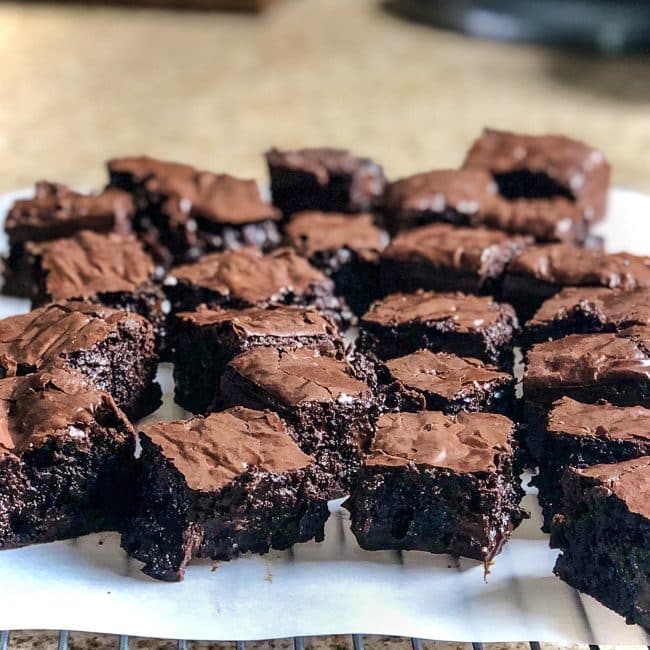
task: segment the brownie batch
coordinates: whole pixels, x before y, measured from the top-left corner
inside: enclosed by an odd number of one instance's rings
[[[539,468],[534,480],[553,545],[561,549],[555,573],[634,622],[649,627],[650,525],[650,257],[605,252],[591,227],[604,216],[611,169],[600,151],[564,136],[531,136],[487,129],[474,143],[460,169],[431,170],[387,182],[380,164],[340,149],[268,150],[271,201],[264,201],[256,182],[141,156],[110,160],[108,187],[97,194],[79,194],[62,185],[38,182],[34,198],[17,201],[6,219],[5,293],[31,298],[32,312],[0,320],[0,549],[118,529],[124,549],[155,579],[180,581],[193,557],[225,560],[323,538],[329,499],[345,496],[353,533],[362,549],[422,550],[472,558],[488,567],[524,517],[520,473],[524,462]],[[172,359],[176,402],[195,416],[172,422],[136,422],[159,407],[161,392],[154,376],[159,360]],[[515,393],[515,350],[524,354],[523,398]],[[136,459],[136,433],[142,446]]]

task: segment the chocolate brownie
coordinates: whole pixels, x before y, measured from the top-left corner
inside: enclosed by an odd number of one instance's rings
[[[197,263],[175,267],[165,280],[165,290],[170,300],[174,312],[195,310],[202,303],[214,308],[243,308],[253,306],[264,307],[283,304],[315,307],[321,312],[331,317],[336,324],[345,327],[355,319],[344,300],[334,295],[334,282],[291,249],[278,249],[265,255],[255,248],[246,248],[236,251],[227,251],[207,255]]]
[[[550,244],[530,247],[518,254],[508,265],[504,278],[501,296],[505,300],[513,304],[522,318],[528,319],[536,312],[543,302],[567,286],[596,287],[629,290],[641,287],[650,287],[650,257],[637,256],[626,253],[608,254],[601,250],[580,248],[566,244]]]
[[[474,412],[483,411],[497,412],[510,416],[514,414],[515,380],[512,374],[498,371],[495,366],[487,365],[479,360],[446,353],[434,353],[429,350],[421,349],[414,353],[379,364],[379,378],[386,408],[392,410],[409,411],[430,410],[452,415],[462,411]]]
[[[644,288],[628,291],[596,287],[567,287],[543,303],[532,319],[525,324],[524,337],[528,343],[554,339],[576,333],[614,332],[636,325],[650,325],[650,288]]]
[[[387,413],[380,418],[371,448],[351,489],[350,497],[345,503],[351,514],[351,528],[360,546],[367,550],[416,550],[470,557],[484,562],[486,567],[499,552],[513,530],[526,515],[519,505],[523,493],[513,472],[515,424],[502,415],[483,413],[461,413],[452,417],[436,411],[422,411],[415,413]]]
[[[133,237],[114,234],[100,234],[90,231],[82,231],[69,238],[56,240],[40,244],[30,243],[25,247],[34,271],[33,275],[32,302],[35,307],[48,302],[70,300],[83,300],[141,314],[152,322],[161,346],[164,346],[166,313],[169,307],[161,287],[156,283],[157,273],[153,259],[144,251],[141,243]]]
[[[434,352],[446,352],[474,358],[506,368],[511,368],[513,342],[518,326],[516,315],[509,305],[495,302],[493,298],[459,293],[442,293],[419,291],[411,294],[396,293],[374,303],[369,310],[360,320],[360,333],[358,344],[360,351],[382,359],[400,357],[421,349],[428,349]]]
[[[153,328],[147,320],[138,315],[84,302],[70,301],[43,306],[26,314],[0,319],[0,377],[18,376],[56,367],[79,371],[99,387],[112,395],[118,405],[132,420],[154,411],[160,405],[161,387],[154,381],[158,362]]]
[[[71,236],[80,230],[93,230],[99,232],[125,234],[130,233],[135,210],[133,199],[129,194],[117,189],[109,188],[98,194],[85,195],[75,192],[64,185],[41,181],[36,184],[34,198],[18,200],[8,212],[5,222],[5,229],[9,242],[9,257],[5,261],[5,278],[3,290],[5,294],[28,297],[30,293],[32,280],[31,267],[25,259],[25,243],[30,242],[44,242]]]
[[[606,606],[624,616],[628,623],[640,625],[650,631],[650,605],[648,601],[648,585],[650,581],[650,457],[645,457],[614,464],[597,465],[587,468],[567,470],[563,480],[563,514],[554,519],[551,540],[552,546],[562,550],[553,570],[563,581],[595,598]]]
[[[239,310],[200,309],[194,312],[181,312],[175,319],[174,377],[176,402],[188,410],[201,413],[218,404],[220,399],[220,379],[227,364],[237,355],[252,348],[264,346],[288,350],[306,348],[317,350],[320,354],[343,357],[344,347],[337,329],[329,320],[312,309],[306,308],[278,306],[265,309],[256,307]]]
[[[378,164],[367,158],[358,157],[343,149],[321,148],[310,148],[295,150],[280,150],[273,148],[265,154],[269,171],[273,204],[279,208],[285,216],[304,210],[314,210],[330,212],[361,212],[371,210],[377,206],[383,193],[385,182],[383,170]]]
[[[509,261],[533,241],[529,238],[509,234],[502,231],[477,228],[456,227],[448,224],[431,224],[400,233],[382,253],[380,276],[381,288],[386,292],[415,290],[419,288],[443,291],[463,291],[467,293],[494,293],[498,291],[502,276]]]
[[[137,226],[160,260],[168,263],[172,260],[177,263],[195,260],[207,252],[238,248],[249,244],[268,251],[279,243],[280,237],[276,222],[281,218],[279,211],[262,200],[257,183],[253,180],[240,179],[229,175],[200,171],[188,165],[165,162],[146,157],[132,157],[108,161],[111,183],[135,193],[140,209]]]
[[[604,217],[610,178],[610,165],[600,151],[581,142],[559,135],[536,136],[486,129],[474,143],[467,155],[464,164],[465,168],[477,168],[490,171],[498,185],[500,194],[507,199],[551,199],[562,198],[577,204],[588,221],[598,221]]]
[[[320,355],[317,351],[306,349],[288,351],[265,347],[257,347],[237,356],[227,366],[221,381],[221,395],[226,406],[240,405],[252,408],[269,408],[279,413],[293,427],[297,442],[302,449],[313,456],[332,478],[331,498],[345,494],[351,478],[358,469],[362,452],[367,449],[378,411],[377,401],[369,385],[360,379],[358,371],[345,360]]]
[[[586,404],[564,397],[554,403],[547,417],[545,430],[540,446],[539,475],[533,479],[539,490],[539,499],[544,515],[544,529],[548,532],[554,514],[560,512],[561,494],[561,478],[568,466],[583,467],[598,464],[618,462],[650,454],[650,410],[639,406],[618,407],[605,402],[594,404]]]
[[[246,552],[267,553],[271,548],[284,550],[296,543],[324,537],[324,524],[329,515],[326,496],[327,476],[292,440],[284,424],[275,413],[234,408],[219,413],[184,421],[154,423],[141,428],[142,454],[139,463],[138,509],[122,538],[122,545],[128,553],[145,563],[143,571],[154,578],[170,581],[182,580],[186,564],[194,557],[206,557],[216,560],[230,560]]]
[[[344,296],[348,304],[357,315],[364,313],[370,304],[378,295],[378,264],[380,253],[388,243],[388,234],[375,225],[373,216],[368,213],[348,215],[342,213],[302,212],[294,215],[285,228],[285,243],[294,248],[312,264],[334,279],[337,294]]]
[[[99,389],[81,375],[61,369],[53,369],[21,377],[0,379],[0,495],[0,549],[4,549],[74,537],[93,532],[115,528],[121,525],[131,498],[132,475],[135,440],[132,428],[109,394]]]

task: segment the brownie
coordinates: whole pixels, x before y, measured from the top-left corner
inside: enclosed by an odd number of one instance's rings
[[[544,531],[549,531],[553,515],[559,512],[562,497],[561,480],[567,466],[582,467],[598,464],[618,462],[650,454],[650,410],[639,406],[625,407],[614,406],[606,402],[595,404],[586,404],[564,397],[554,403],[547,417],[545,430],[540,446],[539,475],[533,479],[539,490],[539,499],[544,517]]]
[[[502,231],[479,228],[458,227],[448,224],[430,224],[398,234],[382,254],[380,273],[380,282],[384,292],[411,291],[419,288],[441,291],[463,291],[467,293],[498,293],[502,276],[509,261],[532,243],[530,238],[509,234]]]
[[[135,438],[130,424],[109,394],[99,389],[81,375],[58,368],[20,377],[11,377],[0,380],[0,505],[0,550],[80,536],[88,533],[120,527],[131,499],[132,475],[135,447]]]
[[[421,349],[428,349],[434,352],[445,352],[478,359],[508,369],[512,367],[512,352],[513,342],[518,326],[517,318],[511,306],[497,302],[491,297],[470,295],[459,293],[442,293],[420,291],[410,294],[396,293],[374,303],[369,310],[360,320],[359,351],[384,360],[407,355]]]
[[[360,546],[367,550],[418,550],[474,558],[488,565],[526,514],[519,506],[523,493],[513,472],[515,450],[513,422],[499,414],[461,412],[453,417],[433,410],[414,413],[388,413],[381,416],[371,448],[351,489],[350,497],[345,503],[351,514],[351,528]]]
[[[532,319],[527,322],[524,331],[524,337],[527,343],[556,339],[576,333],[616,332],[635,325],[650,325],[650,287],[627,291],[596,287],[567,287],[543,303]]]
[[[385,409],[407,411],[432,410],[452,415],[462,411],[475,412],[484,411],[501,413],[510,416],[514,414],[515,380],[512,374],[499,371],[495,366],[485,364],[479,360],[446,353],[434,353],[429,350],[421,349],[411,354],[379,363],[379,374]]]
[[[256,248],[246,248],[236,251],[227,251],[207,255],[197,263],[175,267],[165,280],[165,290],[170,300],[173,312],[190,311],[203,304],[213,308],[242,308],[254,306],[263,307],[282,304],[314,307],[331,318],[338,326],[345,327],[353,321],[354,317],[344,300],[334,295],[334,282],[293,250],[285,247],[264,255]]]
[[[111,394],[117,404],[132,420],[154,411],[160,404],[161,388],[155,381],[158,358],[155,347],[155,337],[152,325],[139,315],[83,302],[72,301],[52,304],[38,308],[26,314],[0,319],[0,377],[19,376],[56,367],[79,371],[103,390]]]
[[[257,347],[235,357],[226,368],[221,381],[221,396],[226,406],[239,405],[255,408],[269,408],[279,413],[292,426],[296,440],[305,453],[311,454],[333,479],[330,497],[341,496],[346,493],[350,480],[359,467],[361,455],[367,448],[378,412],[377,401],[371,389],[352,365],[345,360],[321,355],[316,351],[308,349],[283,350],[267,347]]]
[[[5,222],[5,229],[9,242],[9,256],[5,261],[5,278],[3,290],[5,294],[26,297],[30,295],[32,281],[31,267],[25,258],[25,245],[29,242],[44,242],[71,236],[80,230],[93,230],[99,232],[125,234],[130,232],[135,209],[132,197],[127,193],[118,189],[109,188],[98,194],[85,195],[75,192],[64,185],[41,181],[36,184],[34,198],[17,200],[8,212]]]
[[[262,200],[257,184],[254,180],[240,179],[227,174],[218,174],[198,170],[188,165],[167,162],[145,157],[132,157],[110,160],[108,164],[111,183],[134,193],[139,207],[137,227],[162,263],[194,261],[206,252],[234,249],[249,245],[269,251],[279,243],[280,237],[277,222],[281,216],[278,210]]]
[[[299,254],[307,258],[312,265],[321,270],[335,281],[337,295],[343,295],[352,310],[358,315],[364,313],[374,299],[378,297],[379,268],[378,263],[380,254],[389,241],[387,233],[375,225],[373,216],[368,213],[349,215],[342,213],[330,213],[306,211],[294,215],[285,228],[285,243],[296,249]]]
[[[295,150],[280,150],[273,148],[265,154],[269,172],[273,204],[279,208],[285,216],[304,210],[315,210],[329,212],[362,212],[371,210],[379,204],[384,188],[385,180],[382,168],[370,159],[356,156],[343,149],[321,148],[310,148]]]
[[[650,287],[650,257],[637,256],[626,253],[608,254],[601,250],[580,248],[567,244],[549,244],[529,247],[521,252],[509,263],[504,277],[501,296],[505,300],[513,304],[522,318],[526,319],[531,318],[544,301],[558,293],[562,288],[571,286],[590,287],[604,287],[614,289],[629,290],[641,287]]]
[[[302,452],[289,435],[285,425],[275,413],[241,408],[183,421],[153,423],[141,428],[142,453],[139,463],[137,511],[122,538],[122,545],[129,554],[145,563],[142,571],[155,578],[170,581],[182,580],[186,564],[194,557],[204,557],[216,560],[230,560],[244,553],[267,553],[271,548],[282,550],[311,539],[323,540],[325,522],[329,515],[326,496],[327,477],[310,456]]]
[[[265,309],[256,307],[239,310],[200,309],[194,312],[183,312],[177,315],[175,325],[174,373],[176,402],[189,411],[200,413],[218,405],[220,400],[220,379],[226,366],[236,355],[256,347],[264,346],[287,350],[306,348],[313,349],[324,355],[343,357],[344,347],[338,331],[328,319],[310,308],[278,306]]]
[[[640,625],[650,631],[650,605],[648,601],[648,586],[650,580],[650,456],[614,464],[597,465],[583,469],[570,468],[563,478],[563,513],[554,520],[551,539],[553,547],[562,549],[553,571],[563,580],[575,588],[592,596],[606,606],[624,616],[628,623]]]
[[[466,156],[464,168],[475,168],[487,170],[493,175],[502,196],[507,199],[554,199],[561,198],[577,204],[588,221],[594,222],[604,218],[610,178],[610,165],[600,151],[581,142],[559,135],[529,135],[486,129],[474,143]]]
[[[44,243],[29,243],[26,248],[33,271],[32,304],[38,306],[48,302],[70,300],[82,300],[101,304],[118,309],[138,313],[151,321],[157,334],[160,346],[164,346],[166,313],[169,307],[161,287],[157,283],[157,271],[153,259],[144,251],[141,243],[133,237],[114,234],[101,234],[90,231],[80,231],[72,237]]]

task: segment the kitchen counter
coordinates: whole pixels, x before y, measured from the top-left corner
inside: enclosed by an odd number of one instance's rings
[[[474,40],[400,20],[383,9],[380,0],[288,0],[264,16],[214,14],[97,6],[1,3],[0,8],[0,90],[0,191],[25,186],[41,176],[90,188],[106,181],[102,163],[109,156],[142,153],[191,162],[201,167],[265,179],[260,152],[271,145],[343,145],[381,160],[391,177],[434,167],[458,165],[469,143],[485,125],[535,132],[567,132],[601,147],[613,161],[616,183],[650,192],[650,60],[609,60]]]

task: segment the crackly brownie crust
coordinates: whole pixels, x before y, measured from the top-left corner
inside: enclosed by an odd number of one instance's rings
[[[494,293],[498,290],[502,275],[509,261],[531,243],[532,239],[496,230],[459,227],[440,223],[419,227],[399,234],[382,253],[380,273],[381,286],[385,292],[427,289],[442,291],[462,291],[468,293]]]
[[[488,563],[500,550],[512,531],[526,515],[519,506],[523,493],[513,474],[514,444],[514,423],[501,415],[482,413],[461,413],[456,416],[447,416],[439,412],[424,411],[416,413],[387,413],[380,418],[374,440],[345,505],[351,512],[351,528],[361,547],[368,550],[394,549],[401,550],[416,550],[470,557]]]
[[[230,560],[245,552],[266,553],[271,548],[284,550],[296,543],[315,539],[322,542],[328,512],[326,496],[327,476],[291,439],[283,422],[273,412],[234,408],[226,411],[185,421],[152,424],[141,428],[142,454],[140,462],[138,510],[122,538],[122,546],[132,555],[145,563],[143,571],[150,576],[167,581],[182,580],[187,562],[193,557],[207,557],[217,560]]]
[[[4,377],[18,376],[53,367],[62,367],[78,371],[112,396],[120,408],[133,420],[154,411],[160,404],[161,390],[155,379],[158,359],[153,328],[147,320],[138,315],[84,302],[69,301],[47,305],[29,313],[0,320],[0,374]]]
[[[279,208],[285,216],[304,210],[315,210],[329,212],[362,212],[371,210],[377,206],[381,198],[385,183],[385,179],[382,168],[370,159],[358,157],[343,149],[317,148],[283,151],[274,148],[265,153],[269,171],[273,204]]]
[[[282,248],[265,255],[253,247],[235,251],[227,251],[207,255],[197,263],[173,268],[165,282],[165,289],[174,312],[195,310],[201,303],[213,308],[242,308],[254,306],[287,305],[312,306],[329,317],[340,327],[345,327],[355,320],[344,300],[334,295],[334,284],[332,280],[313,267],[292,249]]]
[[[296,441],[305,452],[311,454],[332,478],[331,498],[345,494],[352,477],[359,467],[361,455],[367,448],[378,412],[377,400],[368,384],[359,378],[363,375],[345,360],[320,355],[312,350],[303,349],[284,351],[268,348],[255,348],[235,357],[226,368],[221,381],[221,394],[225,405],[241,405],[253,408],[269,408],[279,413],[293,428]]]
[[[121,527],[131,501],[131,493],[135,439],[131,426],[108,393],[100,390],[80,374],[56,368],[22,377],[0,379],[0,408],[2,423],[0,433],[0,549],[4,549],[74,537],[93,532]]]
[[[220,404],[220,379],[226,366],[236,355],[253,348],[263,346],[286,350],[306,348],[315,350],[324,355],[344,357],[344,345],[336,328],[329,320],[314,310],[307,308],[278,306],[264,309],[256,307],[239,310],[222,310],[200,309],[194,312],[184,312],[177,315],[173,328],[175,345],[174,358],[175,401],[188,410],[199,413],[214,409]]]
[[[420,291],[410,294],[393,294],[373,304],[370,309],[360,320],[360,333],[357,345],[361,352],[383,359],[399,357],[425,348],[435,352],[446,352],[471,357],[506,368],[512,367],[512,345],[518,322],[513,309],[508,305],[495,302],[492,298],[456,293],[442,293]]]
[[[587,405],[565,397],[554,403],[547,417],[544,435],[540,442],[539,463],[539,474],[533,480],[539,491],[539,500],[544,516],[543,530],[549,532],[553,516],[560,511],[561,495],[561,479],[567,467],[584,467],[597,464],[614,463],[650,454],[650,410],[639,406],[617,407],[606,402]]]
[[[166,265],[194,261],[207,252],[234,249],[244,246],[255,246],[266,251],[275,247],[281,241],[277,225],[280,215],[279,211],[262,200],[257,183],[253,180],[239,179],[229,175],[200,171],[188,165],[167,162],[145,157],[131,157],[108,161],[108,168],[112,184],[134,193],[139,206],[138,229],[160,261]]]
[[[650,631],[650,609],[647,596],[647,586],[650,580],[650,456],[614,464],[598,465],[583,469],[569,468],[563,479],[563,514],[554,519],[551,540],[552,547],[562,549],[553,571],[562,579],[574,587],[594,597],[606,606],[624,616],[629,624],[638,624]]]

